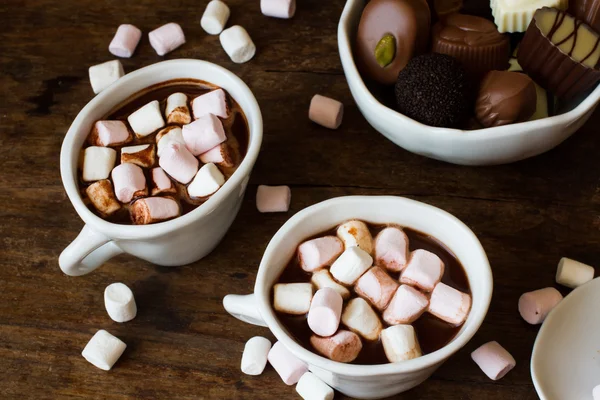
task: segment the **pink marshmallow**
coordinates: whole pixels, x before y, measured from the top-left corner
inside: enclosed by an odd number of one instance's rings
[[[311,272],[331,265],[339,255],[341,255],[344,249],[343,243],[335,236],[326,236],[303,242],[298,248],[298,257],[301,268],[307,272]]]
[[[343,116],[343,104],[336,100],[316,94],[311,101],[309,111],[309,119],[320,125],[330,129],[336,129],[341,125]]]
[[[178,203],[171,198],[165,197],[151,197],[140,199],[134,202],[131,208],[131,218],[133,223],[139,225],[159,222],[174,218],[180,215],[180,211]]]
[[[266,16],[285,19],[293,18],[296,10],[296,0],[261,0],[261,12]]]
[[[212,114],[225,119],[229,116],[229,109],[225,92],[223,89],[217,89],[196,97],[192,101],[192,110],[194,115],[194,119],[198,119],[209,114]]]
[[[176,23],[168,23],[154,30],[149,33],[149,40],[151,45],[159,56],[162,56],[172,51],[185,43],[185,35],[180,25]]]
[[[301,376],[308,371],[308,366],[289,351],[282,343],[278,341],[272,347],[268,354],[268,360],[286,385],[293,385],[298,382]]]
[[[372,305],[380,311],[385,309],[392,298],[398,287],[398,283],[393,279],[382,269],[378,267],[372,267],[364,274],[359,278],[355,285],[355,290],[358,295],[370,301]]]
[[[492,341],[483,345],[471,353],[471,356],[473,360],[489,378],[495,381],[502,378],[511,370],[516,366],[516,362],[512,355],[506,350],[496,341]]]
[[[205,164],[212,163],[216,164],[222,167],[229,168],[234,166],[234,156],[233,152],[227,143],[222,143],[217,146],[204,153],[199,155],[200,161]]]
[[[205,153],[226,140],[226,135],[221,121],[214,114],[208,114],[189,124],[183,126],[182,133],[186,146],[191,153],[195,156]]]
[[[97,121],[94,126],[91,136],[91,141],[93,145],[98,146],[105,146],[103,147],[123,145],[132,140],[133,137],[123,121],[114,120]]]
[[[131,163],[124,163],[117,166],[113,169],[111,174],[114,186],[115,194],[118,200],[123,203],[128,203],[135,197],[146,196],[148,193],[145,176],[141,167]]]
[[[520,298],[518,304],[519,313],[525,321],[531,324],[541,324],[550,312],[563,298],[562,294],[556,289],[552,287],[545,288],[523,294]]]
[[[159,166],[174,179],[183,184],[189,183],[195,176],[199,166],[199,162],[189,151],[184,145],[176,142],[168,142],[159,159]]]
[[[176,189],[171,180],[161,167],[157,167],[152,170],[152,177],[153,187],[151,192],[152,196],[169,193],[173,194],[177,192]]]
[[[458,326],[463,324],[467,317],[471,307],[471,296],[440,282],[433,291],[429,303],[428,312],[437,317],[453,325]]]
[[[275,212],[288,212],[291,199],[291,189],[287,186],[273,186],[259,185],[256,197],[256,203],[258,211],[262,213]]]
[[[397,272],[402,271],[406,265],[409,252],[409,240],[404,231],[396,227],[389,227],[384,229],[376,236],[374,244],[375,250],[375,260],[376,264],[385,268],[390,271]]]
[[[383,317],[384,321],[391,325],[406,324],[410,324],[418,319],[425,311],[429,305],[429,301],[425,295],[411,286],[407,285],[401,285],[397,290],[394,295],[388,306],[383,313]]]
[[[433,253],[426,250],[418,249],[411,253],[408,263],[401,276],[400,282],[404,284],[408,284],[416,287],[424,291],[429,292],[433,290],[436,284],[441,281],[444,271],[444,264],[440,258]]]
[[[338,292],[331,288],[326,287],[317,291],[313,296],[307,318],[308,325],[315,334],[322,336],[331,336],[337,331],[341,316],[343,301],[342,297]]]
[[[358,356],[362,348],[362,343],[360,337],[353,332],[345,330],[339,330],[335,335],[324,338],[313,334],[310,339],[310,343],[318,353],[334,361],[346,363],[354,361]]]
[[[142,31],[133,25],[127,24],[123,24],[118,27],[116,34],[109,45],[109,52],[118,57],[126,58],[130,58],[133,54],[141,38]]]

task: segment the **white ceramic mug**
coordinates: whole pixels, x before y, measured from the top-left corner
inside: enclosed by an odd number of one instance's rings
[[[158,265],[167,266],[185,265],[201,259],[213,250],[224,236],[239,211],[249,177],[258,155],[262,140],[262,117],[257,101],[245,83],[231,72],[217,65],[205,61],[186,59],[161,62],[127,74],[88,103],[77,116],[66,135],[62,145],[60,159],[61,176],[67,194],[75,209],[85,224],[80,234],[59,256],[59,267],[68,275],[76,276],[88,273],[101,265],[110,258],[121,253],[127,253]],[[249,141],[247,153],[237,170],[211,198],[199,207],[187,214],[166,222],[143,226],[114,224],[100,218],[90,211],[81,198],[78,183],[78,160],[81,148],[94,122],[100,119],[120,104],[151,86],[174,79],[202,80],[223,87],[242,108],[248,121],[249,131]]]
[[[331,199],[302,210],[287,221],[271,240],[260,263],[253,295],[227,295],[223,301],[225,309],[235,317],[249,323],[265,326],[294,354],[309,365],[310,370],[329,385],[344,394],[355,398],[374,399],[390,396],[409,390],[426,380],[444,361],[461,348],[472,338],[484,320],[491,300],[493,283],[492,274],[487,257],[479,241],[470,229],[455,217],[446,212],[432,206],[406,198],[386,196],[352,196]],[[437,351],[409,361],[378,365],[357,365],[334,362],[303,347],[291,338],[279,321],[271,305],[271,289],[302,241],[328,230],[345,221],[354,218],[377,224],[394,223],[423,232],[436,238],[446,245],[460,260],[465,270],[472,292],[473,304],[469,316],[457,335],[449,344]]]

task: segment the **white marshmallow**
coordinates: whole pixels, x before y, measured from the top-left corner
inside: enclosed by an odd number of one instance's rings
[[[126,348],[126,344],[122,341],[105,330],[99,330],[90,340],[82,352],[82,356],[89,362],[98,368],[109,371],[122,354]]]
[[[377,340],[382,329],[382,324],[377,314],[364,299],[359,297],[351,300],[347,303],[342,315],[342,322],[351,330],[368,340]]]
[[[222,31],[219,37],[222,47],[226,52],[234,63],[245,63],[254,57],[256,50],[255,45],[246,30],[242,26],[236,25]]]
[[[353,285],[356,281],[361,276],[371,267],[373,260],[370,255],[359,247],[354,246],[346,249],[338,259],[331,266],[330,271],[333,277],[340,282],[347,285]]]
[[[144,145],[129,146],[121,148],[121,163],[132,163],[144,168],[148,168],[152,167],[155,163],[155,148],[153,144],[142,144]]]
[[[160,105],[158,101],[154,100],[145,105],[131,114],[127,118],[130,125],[133,130],[138,137],[144,137],[163,127],[165,123],[160,110]]]
[[[437,284],[441,281],[444,271],[444,264],[440,258],[435,254],[426,250],[418,249],[411,253],[409,261],[400,278],[400,282],[404,284],[408,284],[416,287],[426,292],[432,291]]]
[[[109,52],[118,57],[129,58],[132,56],[141,38],[142,32],[138,28],[133,25],[127,24],[121,24],[118,28],[116,33],[109,45]]]
[[[123,66],[119,60],[113,60],[101,64],[95,65],[89,68],[89,75],[90,83],[95,94],[99,93],[115,82],[124,75]]]
[[[134,319],[137,313],[137,308],[134,296],[130,288],[128,288],[124,283],[114,283],[108,286],[107,286],[104,292],[104,297],[105,307],[111,319],[117,322],[126,322]]]
[[[214,0],[209,2],[202,16],[200,23],[202,28],[210,35],[216,35],[222,32],[230,15],[230,8],[223,2],[218,0]]]
[[[396,227],[387,227],[380,232],[376,237],[374,242],[375,260],[376,265],[384,267],[389,271],[398,272],[403,270],[406,265],[409,253],[409,239],[404,231]]]
[[[350,291],[345,287],[336,282],[332,277],[328,270],[322,269],[314,272],[311,279],[311,283],[316,286],[317,289],[322,289],[327,287],[333,289],[341,295],[343,299],[348,299],[350,296]]]
[[[168,96],[166,103],[165,114],[168,123],[184,125],[182,124],[189,124],[191,121],[191,116],[189,108],[187,102],[187,96],[183,93],[174,93]]]
[[[243,353],[241,363],[241,368],[242,372],[248,375],[259,375],[263,372],[267,362],[268,354],[271,348],[271,343],[267,338],[256,336],[246,342]]]
[[[310,372],[306,372],[297,383],[296,388],[297,393],[305,400],[333,400],[335,391],[315,375]]]
[[[556,282],[562,285],[573,289],[593,279],[595,272],[594,268],[590,266],[568,258],[564,257],[559,262],[556,275]]]
[[[343,244],[336,236],[325,236],[318,238],[312,239],[304,242],[299,246],[297,250],[299,262],[302,269],[308,272],[311,272],[331,265],[344,250]]]
[[[395,325],[384,329],[381,333],[381,339],[386,356],[391,363],[401,362],[420,357],[422,354],[415,330],[412,325]]]
[[[102,179],[104,180],[97,181],[89,186],[85,190],[89,200],[99,213],[105,216],[112,215],[121,208],[121,206],[114,193],[111,181],[107,179]]]
[[[112,148],[96,146],[90,146],[84,150],[83,168],[83,172],[82,176],[84,181],[89,182],[105,179],[108,177],[115,164],[117,152]]]
[[[274,294],[273,305],[275,310],[289,314],[300,315],[305,314],[309,311],[313,294],[313,289],[311,283],[281,283],[274,285]]]
[[[432,292],[428,308],[428,312],[448,323],[458,326],[463,324],[467,317],[471,307],[471,296],[440,282],[436,286]]]
[[[185,147],[185,141],[183,137],[182,130],[180,127],[167,127],[159,132],[156,137],[157,143],[157,153],[158,157],[161,157],[163,151],[166,147],[168,143],[173,142],[181,144]]]
[[[409,285],[401,285],[397,290],[383,314],[384,321],[391,325],[402,324],[410,324],[419,318],[427,308],[429,304],[429,301],[425,295]]]
[[[495,381],[500,379],[506,375],[511,370],[515,367],[516,362],[513,356],[498,343],[496,341],[492,341],[481,346],[470,354],[473,360],[489,378]]]
[[[286,385],[292,385],[298,382],[303,374],[308,371],[308,365],[293,354],[280,342],[278,340],[272,347],[268,355],[268,360],[278,374]]]
[[[188,193],[191,197],[206,197],[215,193],[225,182],[225,177],[214,163],[210,163],[202,166],[199,170],[187,189]]]
[[[337,236],[341,239],[344,244],[346,249],[353,246],[357,246],[368,253],[373,255],[373,239],[367,226],[364,222],[357,220],[351,220],[340,225],[337,230]]]
[[[296,0],[261,0],[261,12],[266,16],[285,19],[289,19],[293,17],[295,13],[296,9]]]

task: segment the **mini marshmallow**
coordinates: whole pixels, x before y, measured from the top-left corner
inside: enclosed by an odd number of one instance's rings
[[[283,312],[288,314],[299,315],[305,314],[309,311],[313,294],[313,289],[311,283],[280,283],[274,285],[274,293],[273,306],[276,311]]]
[[[355,290],[358,295],[370,301],[371,304],[376,308],[381,311],[385,309],[394,295],[399,285],[382,269],[378,267],[373,267],[359,278],[355,285]]]
[[[341,255],[344,250],[343,244],[336,236],[326,236],[303,242],[298,248],[298,257],[300,265],[304,271],[311,272],[329,266]]]
[[[155,163],[155,148],[153,144],[145,144],[141,145],[131,146],[121,148],[121,163],[130,163],[135,164],[141,167],[148,168],[152,167]]]
[[[305,400],[333,400],[335,391],[324,382],[311,372],[306,372],[299,380],[296,386],[297,393]]]
[[[293,17],[295,13],[296,9],[296,0],[261,0],[261,12],[266,16],[285,19],[289,19]]]
[[[246,30],[242,26],[236,25],[224,30],[223,30],[219,37],[221,45],[231,59],[235,63],[245,63],[254,57],[256,50],[255,45]]]
[[[552,287],[545,288],[523,294],[519,299],[518,306],[519,312],[525,321],[533,325],[542,323],[550,312],[563,298],[562,294],[559,291]]]
[[[94,125],[94,127],[90,136],[90,141],[93,145],[106,147],[111,146],[117,146],[122,145],[132,140],[132,136],[124,122],[115,120],[108,120],[106,121],[97,121]]]
[[[335,279],[340,282],[347,285],[353,285],[356,281],[361,276],[371,267],[373,261],[370,255],[359,247],[354,246],[346,249],[331,266],[330,272]]]
[[[337,229],[336,234],[342,241],[347,249],[353,246],[357,246],[369,254],[373,254],[373,239],[367,226],[364,222],[357,220],[351,220],[340,225]]]
[[[134,225],[142,225],[165,221],[176,217],[180,215],[180,209],[178,204],[174,199],[166,197],[150,197],[140,199],[134,202],[130,210],[131,219]]]
[[[212,114],[225,119],[229,117],[229,110],[226,93],[223,89],[216,89],[196,97],[192,101],[192,110],[194,115],[194,119],[198,119],[209,114]]]
[[[225,182],[225,177],[214,163],[210,163],[202,166],[188,187],[187,190],[190,197],[206,197],[215,193]]]
[[[129,163],[121,164],[114,168],[111,174],[114,185],[116,197],[121,203],[128,203],[135,197],[146,196],[148,192],[146,181],[143,170],[137,165]]]
[[[89,362],[98,368],[109,371],[126,349],[126,344],[122,341],[105,330],[99,330],[89,341],[82,352],[82,356]]]
[[[495,381],[502,378],[511,370],[516,366],[516,362],[512,355],[506,350],[496,341],[492,341],[483,345],[471,353],[471,357],[474,361],[489,378]]]
[[[359,297],[351,300],[347,303],[342,315],[342,322],[351,330],[368,340],[377,340],[382,329],[382,324],[377,314],[365,300]]]
[[[406,324],[410,324],[418,319],[425,311],[429,305],[429,301],[423,293],[408,285],[401,285],[397,290],[388,306],[383,313],[383,317],[384,321],[391,325]]]
[[[120,323],[129,321],[135,318],[137,311],[137,307],[133,293],[129,287],[122,283],[114,283],[108,286],[107,286],[104,292],[104,297],[105,307],[111,319]]]
[[[317,291],[313,296],[308,314],[307,321],[310,328],[315,334],[322,336],[332,336],[337,330],[339,325],[343,304],[343,300],[340,294],[333,289],[329,288],[324,288]]]
[[[257,190],[256,199],[257,210],[262,213],[277,212],[288,212],[291,199],[291,189],[287,186],[275,186],[259,185]]]
[[[191,122],[191,116],[189,108],[187,104],[187,96],[183,93],[174,93],[168,96],[166,103],[165,114],[168,123],[173,124],[181,124],[179,125],[188,124]]]
[[[314,122],[324,127],[331,129],[338,129],[342,122],[344,109],[342,103],[336,100],[316,94],[311,100],[309,111],[309,119]]]
[[[118,57],[126,58],[130,58],[133,54],[141,38],[142,34],[141,30],[130,24],[121,24],[118,28],[112,40],[109,45],[109,52]]]
[[[117,152],[111,148],[95,146],[91,146],[86,148],[84,152],[82,177],[84,181],[91,182],[108,178],[109,175],[115,164]]]
[[[157,167],[152,169],[152,175],[151,173],[152,181],[152,188],[151,193],[153,197],[159,194],[175,194],[177,191],[171,180],[161,167]]]
[[[117,200],[114,194],[111,181],[107,179],[103,179],[92,184],[86,188],[86,193],[89,199],[98,212],[104,216],[108,216],[113,214],[121,208],[120,204]]]
[[[148,36],[151,45],[159,56],[162,56],[174,50],[185,43],[185,35],[180,25],[176,23],[168,23],[150,32]]]
[[[407,262],[409,251],[409,240],[404,231],[396,227],[387,227],[380,232],[376,237],[374,242],[375,252],[375,264],[383,267],[390,271],[399,272],[405,268]]]
[[[158,157],[161,157],[163,151],[166,147],[168,143],[173,142],[181,144],[185,146],[185,142],[183,138],[182,129],[179,127],[174,126],[170,126],[165,128],[158,132],[156,136],[157,148],[157,153]]]
[[[322,289],[327,287],[333,289],[341,295],[343,299],[348,299],[350,296],[350,291],[345,287],[336,282],[331,275],[328,270],[322,269],[314,272],[311,279],[311,283],[318,289]]]
[[[234,154],[231,148],[227,143],[222,143],[217,146],[199,156],[200,161],[205,164],[209,163],[213,163],[225,168],[229,168],[234,167]]]
[[[451,324],[458,326],[463,324],[467,317],[471,306],[471,296],[440,282],[436,286],[433,291],[429,303],[428,312],[437,317]]]
[[[163,150],[159,160],[160,167],[174,179],[183,184],[189,183],[195,176],[199,166],[199,161],[187,150],[186,146],[176,142],[169,141]]]
[[[593,279],[595,272],[594,268],[590,266],[565,257],[559,261],[556,277],[556,282],[562,285],[573,289]]]
[[[202,16],[200,23],[202,28],[210,35],[217,35],[222,32],[230,15],[230,8],[223,2],[218,0],[214,0],[209,2]]]
[[[444,271],[444,264],[440,258],[435,254],[426,250],[419,249],[412,252],[409,261],[400,278],[400,282],[404,284],[409,284],[427,292],[432,291],[437,284],[441,281]]]
[[[186,146],[191,153],[196,156],[206,152],[226,140],[226,135],[222,123],[216,115],[208,114],[203,116],[191,123],[183,126],[182,133]]]
[[[381,333],[381,340],[387,359],[392,363],[402,362],[420,357],[422,354],[415,330],[412,325],[396,325],[384,329]]]
[[[349,363],[356,359],[362,349],[362,343],[360,337],[353,332],[345,330],[338,330],[333,336],[327,337],[321,337],[317,335],[312,335],[310,339],[310,343],[318,353],[334,361]]]
[[[148,103],[131,114],[127,119],[131,127],[137,136],[141,138],[149,135],[155,131],[161,128],[165,125],[160,109],[159,101],[155,100]]]
[[[278,374],[286,385],[292,385],[298,382],[302,375],[308,371],[308,365],[299,359],[288,350],[282,343],[278,341],[272,347],[268,354],[268,360]]]
[[[600,385],[598,385],[594,387],[592,392],[593,398],[593,400],[600,400]]]
[[[124,75],[124,70],[120,60],[113,60],[101,64],[95,65],[89,68],[89,75],[90,83],[95,94],[99,93],[114,83]]]
[[[262,374],[266,365],[269,352],[271,348],[271,343],[267,338],[256,336],[246,342],[243,353],[241,363],[241,369],[243,373],[254,376]]]

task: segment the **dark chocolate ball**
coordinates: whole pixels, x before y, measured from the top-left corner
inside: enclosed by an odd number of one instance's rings
[[[439,127],[456,127],[465,121],[468,117],[472,108],[472,86],[464,68],[459,61],[452,57],[444,54],[432,53],[414,57],[399,74],[395,88],[398,111],[407,116],[424,124]]]

